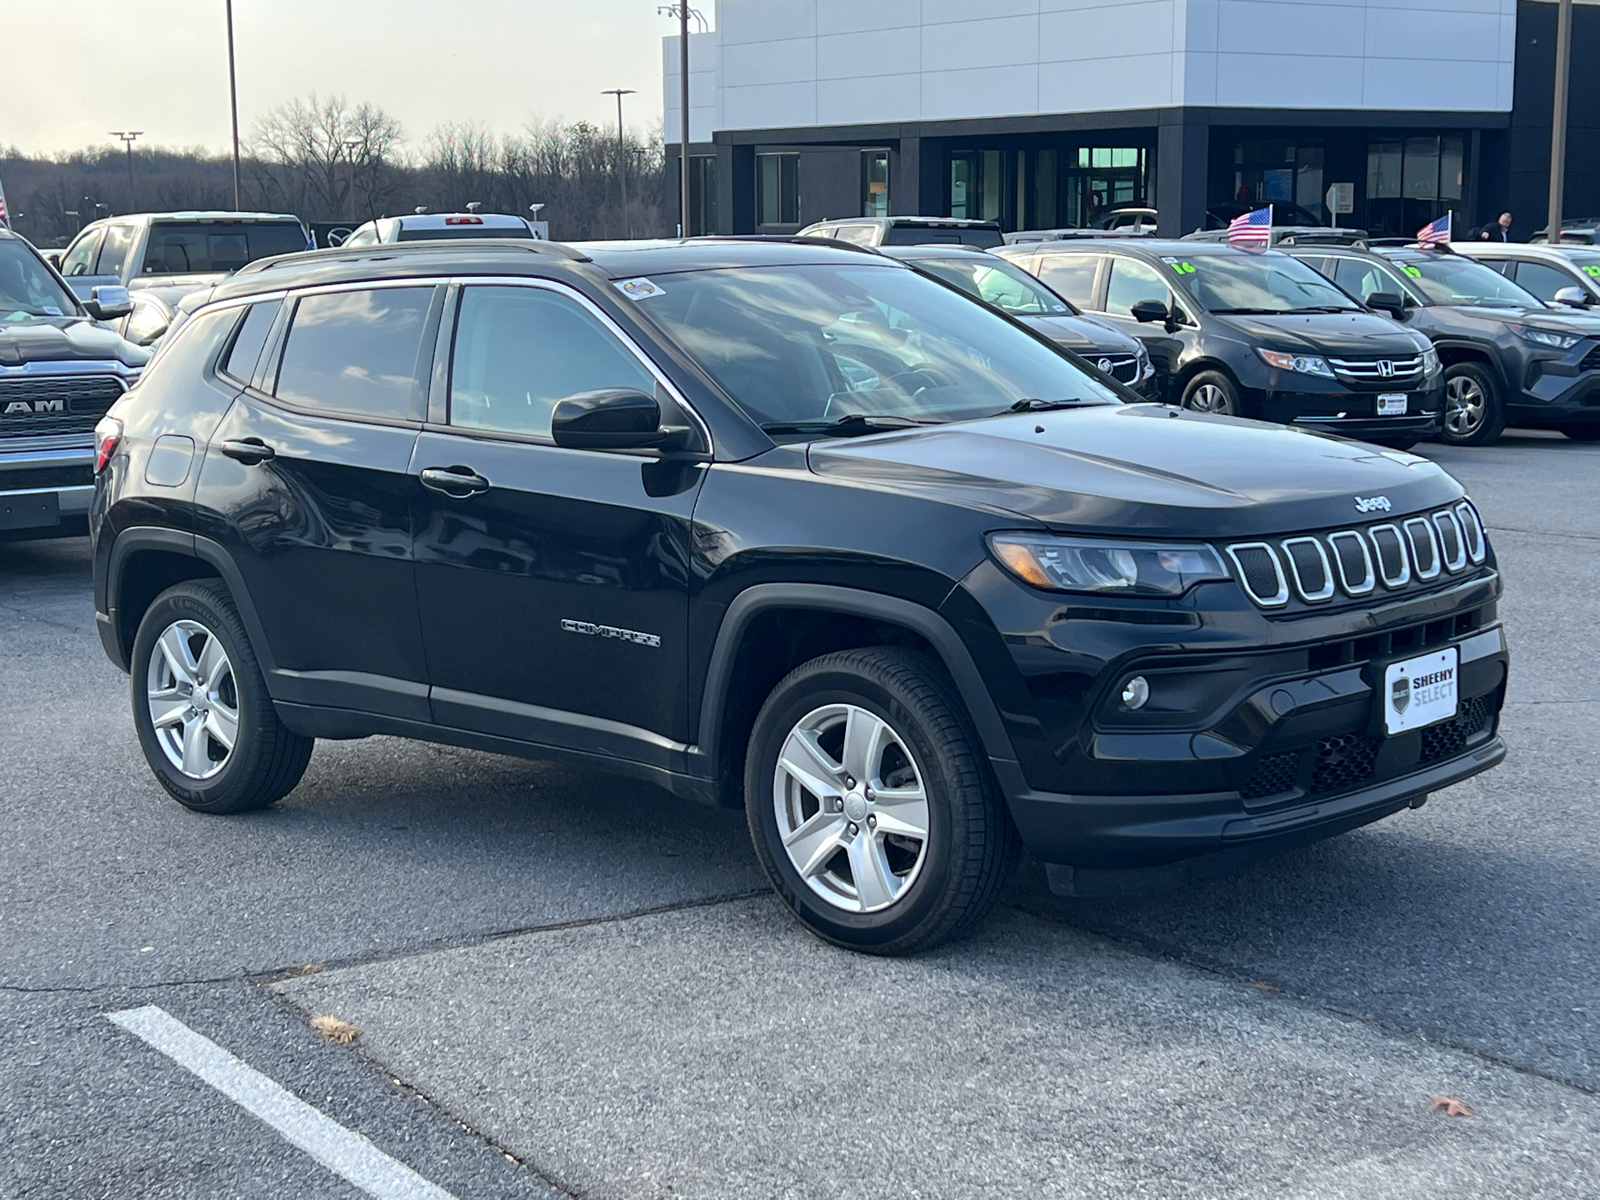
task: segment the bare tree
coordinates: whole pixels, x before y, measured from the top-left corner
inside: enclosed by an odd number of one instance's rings
[[[276,108],[257,121],[249,141],[253,179],[268,208],[294,212],[308,220],[365,219],[383,209],[396,191],[404,165],[402,125],[376,105],[364,102],[352,108],[341,95],[320,99],[315,93]]]

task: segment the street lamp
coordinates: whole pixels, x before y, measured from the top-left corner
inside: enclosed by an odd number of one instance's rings
[[[1554,83],[1551,160],[1549,185],[1546,241],[1556,246],[1562,242],[1561,226],[1564,195],[1570,61],[1571,51],[1572,0],[1560,0],[1557,17],[1556,57]]]
[[[623,95],[636,94],[634,89],[610,89],[600,93],[606,95],[615,95],[617,104],[619,163],[621,186],[621,199],[624,235],[631,238],[631,227],[629,217],[626,178],[628,162],[623,120]]]
[[[127,153],[127,164],[129,199],[129,213],[136,211],[132,151],[134,141],[142,135],[144,131],[111,131],[109,135],[124,141]]]
[[[352,226],[357,223],[357,214],[355,196],[355,148],[362,144],[362,138],[352,136],[344,138],[341,144],[345,148],[349,162],[349,182],[350,218]]]
[[[680,236],[689,237],[690,181],[689,173],[690,111],[689,71],[690,67],[688,22],[692,14],[704,33],[706,27],[703,16],[686,3],[676,3],[657,7],[658,14],[678,18],[680,31],[680,106],[681,118],[680,141]]]
[[[241,210],[240,156],[237,92],[235,62],[232,0],[226,0],[226,16],[232,133],[232,161],[234,201],[233,207],[236,212]]]

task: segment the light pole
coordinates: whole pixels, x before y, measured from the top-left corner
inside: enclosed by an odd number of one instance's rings
[[[680,108],[681,118],[680,141],[680,237],[689,237],[688,219],[690,207],[689,149],[690,145],[690,100],[689,77],[690,66],[689,43],[689,19],[692,14],[704,29],[704,17],[685,2],[658,7],[658,13],[678,17],[680,33]]]
[[[1547,232],[1546,239],[1548,244],[1560,244],[1561,234],[1566,146],[1572,12],[1572,0],[1560,0],[1556,41],[1552,133]]]
[[[349,162],[349,184],[350,220],[353,227],[357,221],[357,215],[355,196],[355,148],[362,144],[362,139],[352,136],[344,138],[341,144],[345,148]]]
[[[132,152],[134,140],[143,135],[143,131],[111,131],[110,135],[124,141],[127,154],[127,164],[129,199],[129,213],[136,211]]]
[[[621,186],[622,223],[625,237],[631,237],[631,227],[629,218],[626,175],[627,175],[628,157],[625,141],[622,98],[626,95],[635,93],[635,89],[610,89],[600,93],[606,95],[615,95],[617,104],[619,161],[619,167]]]
[[[236,212],[241,210],[240,153],[233,22],[232,0],[226,0],[225,6],[226,18],[231,111],[233,191],[233,207]]]

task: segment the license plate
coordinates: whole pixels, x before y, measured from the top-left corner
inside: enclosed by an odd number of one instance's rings
[[[1387,393],[1379,394],[1377,398],[1377,415],[1381,416],[1400,415],[1405,415],[1408,409],[1408,394],[1403,393]]]
[[[0,530],[15,530],[48,527],[60,524],[59,497],[55,492],[6,495],[0,493]]]
[[[1386,669],[1383,686],[1383,698],[1386,735],[1393,735],[1455,718],[1458,703],[1459,649],[1453,648],[1390,664]]]

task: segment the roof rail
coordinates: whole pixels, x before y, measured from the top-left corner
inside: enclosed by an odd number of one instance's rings
[[[562,258],[570,261],[590,262],[590,256],[563,243],[543,240],[502,238],[459,238],[454,239],[388,243],[346,249],[342,247],[310,250],[256,260],[239,269],[235,275],[251,274],[286,266],[295,266],[311,263],[359,262],[391,257],[396,254],[417,255],[434,253],[459,252],[464,248],[492,248],[498,250],[519,251]]]

